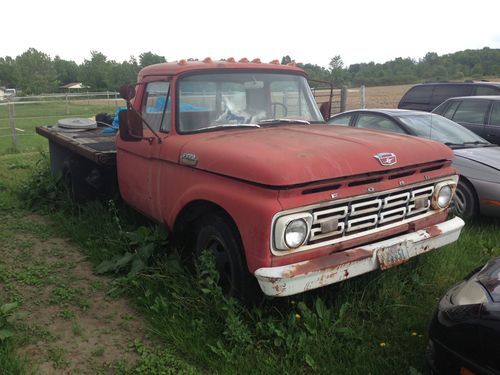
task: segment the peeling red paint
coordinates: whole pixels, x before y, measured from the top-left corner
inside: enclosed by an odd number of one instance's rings
[[[326,258],[318,258],[307,261],[297,265],[291,270],[281,275],[285,278],[291,278],[298,275],[303,275],[312,272],[319,272],[332,271],[341,266],[367,258],[372,257],[372,252],[364,249],[354,249],[350,250],[347,250],[341,253],[335,253]],[[346,254],[347,256],[350,259],[346,259]]]
[[[438,227],[434,225],[426,229],[426,231],[430,236],[431,237],[435,237],[441,235],[442,232]]]

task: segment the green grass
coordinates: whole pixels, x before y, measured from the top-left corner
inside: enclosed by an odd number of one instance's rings
[[[418,373],[423,371],[423,356],[427,340],[427,328],[438,300],[446,290],[472,270],[500,253],[499,220],[483,218],[467,225],[456,243],[416,258],[401,266],[382,272],[376,272],[302,295],[281,299],[267,299],[260,306],[249,309],[232,300],[226,299],[214,285],[215,279],[211,259],[204,259],[198,273],[194,272],[181,261],[175,250],[168,246],[157,246],[160,242],[152,235],[143,238],[156,246],[148,272],[133,276],[117,273],[110,295],[127,295],[149,323],[152,336],[160,343],[157,349],[146,349],[138,342],[134,349],[141,357],[135,373],[219,373],[223,374],[246,373],[313,373],[355,374]],[[16,212],[21,212],[23,202],[36,202],[37,209],[52,219],[54,233],[69,239],[96,265],[132,249],[125,232],[142,233],[137,228],[145,223],[144,219],[121,203],[95,202],[82,206],[74,206],[61,191],[48,194],[55,188],[48,175],[47,160],[34,167],[34,157],[26,159],[18,155],[0,158],[0,219],[16,222]],[[78,292],[60,284],[53,291],[53,302],[68,311],[70,304],[81,308]],[[18,281],[36,285],[46,272],[41,265],[23,271]],[[18,163],[29,167],[16,167],[15,177],[9,167]],[[55,349],[53,362],[63,361]]]
[[[63,102],[50,102],[23,104],[16,104],[15,107],[16,116],[15,127],[22,130],[16,132],[17,136],[16,145],[14,146],[11,134],[10,124],[9,120],[8,107],[4,105],[0,105],[0,155],[19,152],[36,152],[47,148],[47,140],[39,136],[35,133],[35,127],[42,125],[55,125],[59,119],[70,117],[91,117],[101,112],[114,113],[115,109],[115,103],[114,99],[99,105],[97,101],[78,100],[67,105]],[[121,100],[117,100],[116,105],[121,106]]]
[[[11,375],[28,374],[27,367],[25,360],[17,355],[14,347],[11,342],[8,342],[0,344],[0,368],[3,374],[7,375]]]

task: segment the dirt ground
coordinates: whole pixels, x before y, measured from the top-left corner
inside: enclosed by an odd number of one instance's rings
[[[396,108],[401,98],[412,85],[398,85],[394,86],[387,86],[367,87],[365,92],[366,108]],[[354,92],[350,91],[348,94],[347,105],[348,110],[361,108],[361,98],[359,92]]]
[[[29,215],[25,217],[19,217],[10,222],[10,228],[1,228],[0,233],[11,238],[0,244],[0,295],[19,302],[19,310],[23,315],[19,321],[21,341],[21,352],[36,374],[81,374],[114,373],[119,370],[127,371],[132,368],[139,358],[133,349],[135,339],[147,343],[145,324],[137,319],[137,315],[124,299],[113,298],[108,295],[111,280],[105,277],[93,275],[91,266],[79,250],[63,239],[43,233],[50,233],[44,218],[36,215]]]

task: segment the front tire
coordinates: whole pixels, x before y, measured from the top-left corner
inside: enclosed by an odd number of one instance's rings
[[[210,252],[215,257],[215,265],[219,275],[219,284],[222,290],[225,295],[238,298],[248,303],[253,303],[257,301],[259,294],[259,290],[256,279],[249,273],[244,256],[243,248],[240,237],[234,224],[222,214],[208,214],[201,219],[198,223],[195,248],[196,256],[199,257],[205,250]]]
[[[456,214],[462,218],[462,219],[467,220],[474,218],[478,213],[478,204],[476,195],[473,187],[467,181],[459,180],[456,191],[454,199],[454,203]]]

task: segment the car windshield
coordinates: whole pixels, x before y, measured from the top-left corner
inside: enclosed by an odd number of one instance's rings
[[[228,73],[188,75],[180,80],[178,86],[178,129],[181,133],[228,128],[248,128],[289,124],[299,124],[305,126],[312,122],[320,123],[324,122],[306,80],[303,76],[291,74],[267,73],[258,72],[252,73],[245,73],[232,72]]]
[[[434,140],[453,146],[482,145],[487,145],[490,143],[485,140],[459,124],[458,124],[439,115],[426,113],[424,114],[406,115],[394,116],[398,119],[413,131],[416,135]]]

